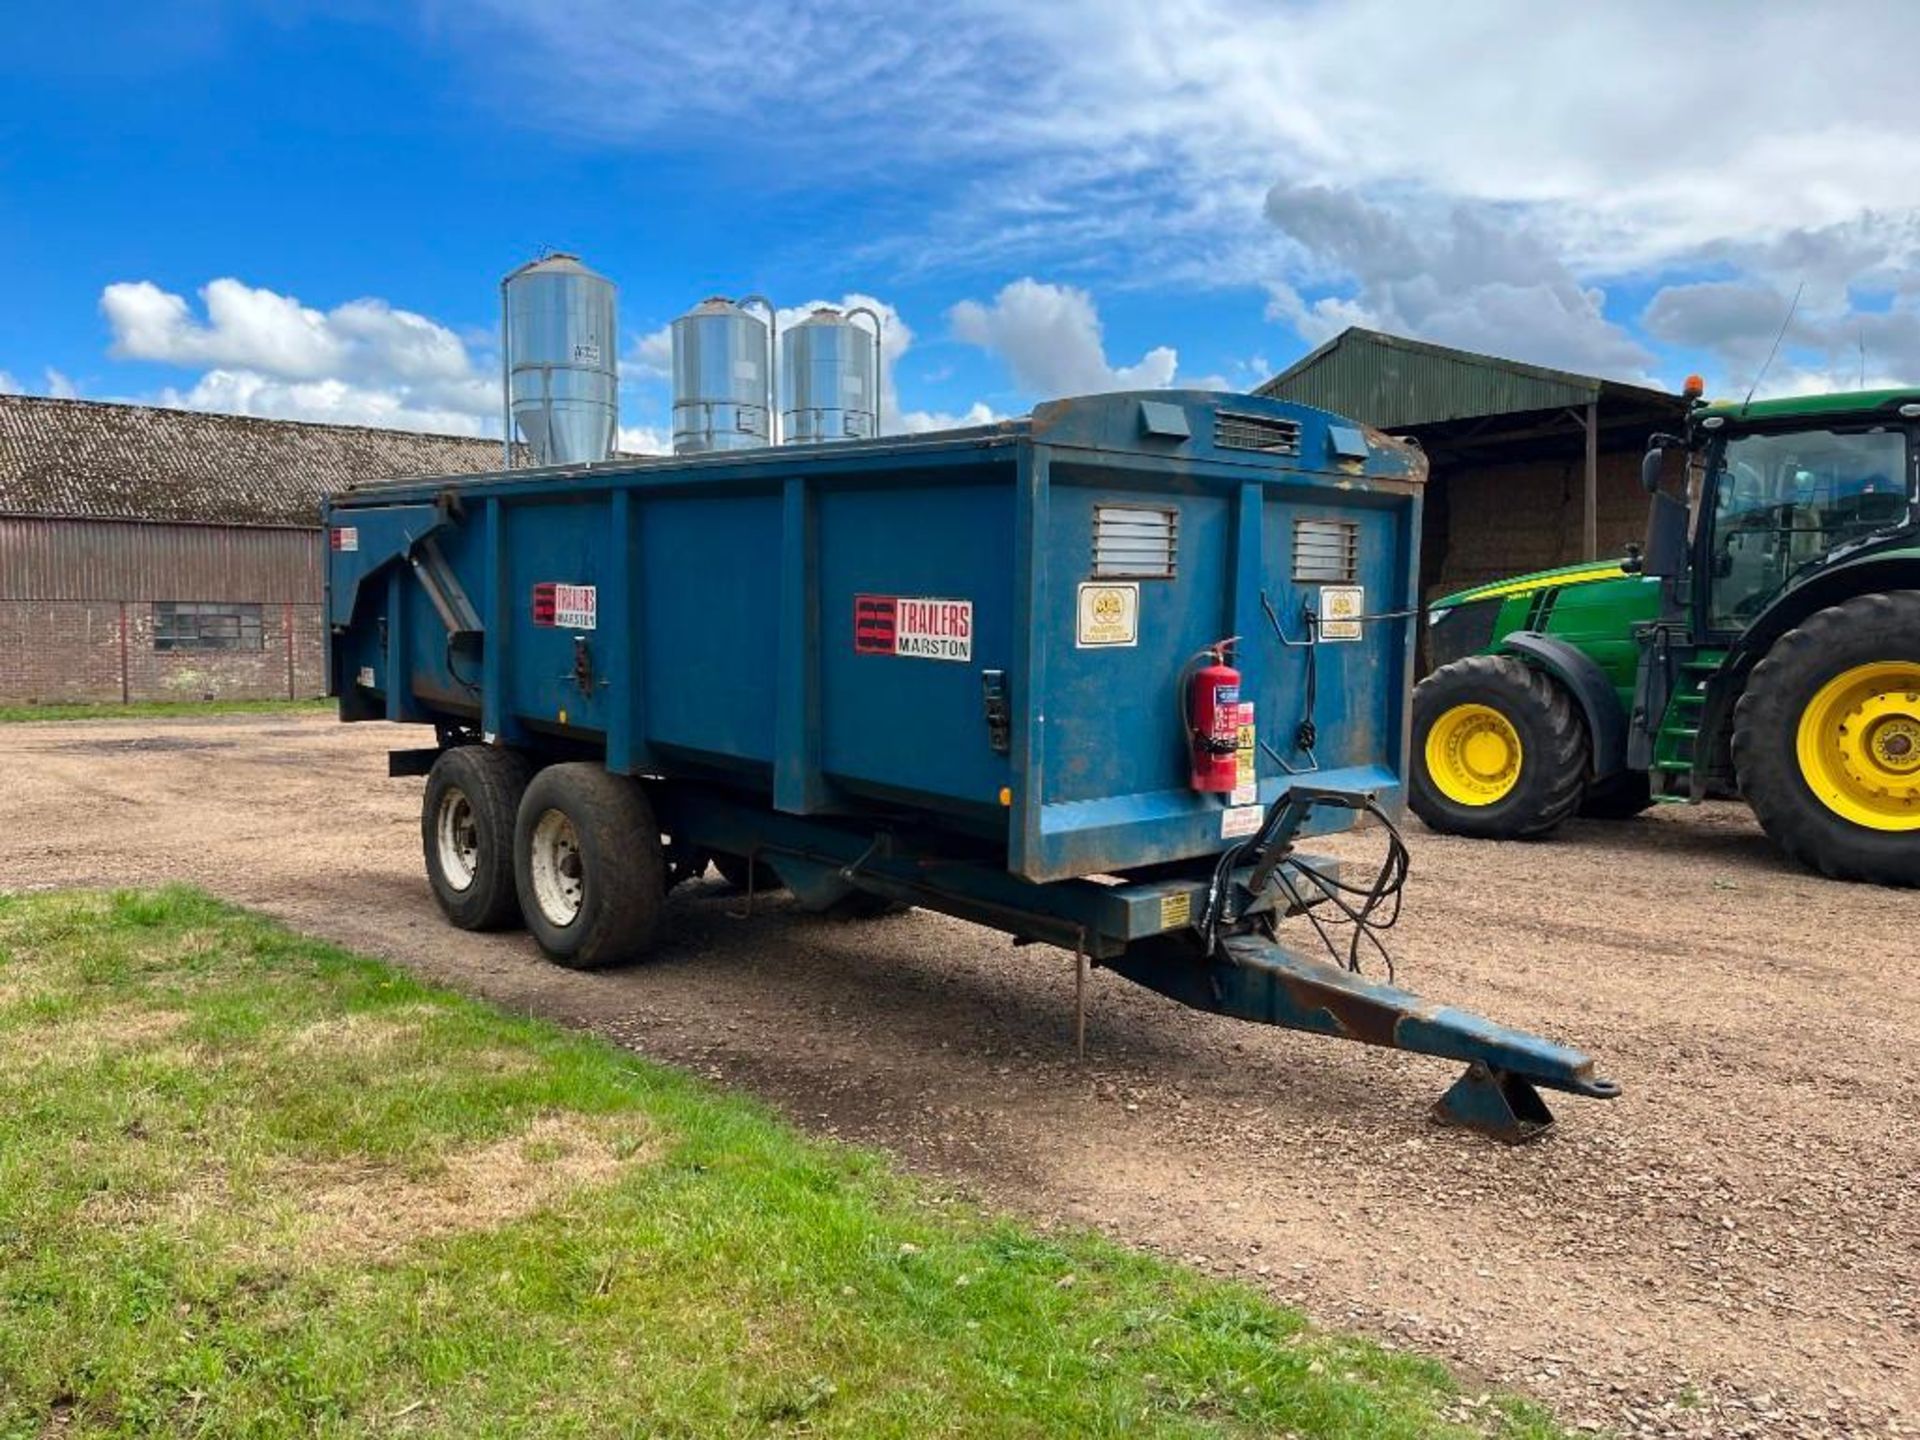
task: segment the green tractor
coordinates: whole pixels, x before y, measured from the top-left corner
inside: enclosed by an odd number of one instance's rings
[[[1481,586],[1433,602],[1427,631],[1434,670],[1414,690],[1411,807],[1432,829],[1488,839],[1542,836],[1573,814],[1624,819],[1658,801],[1740,794],[1784,852],[1833,878],[1920,886],[1920,504],[1916,500],[1920,389],[1729,404],[1693,404],[1682,436],[1654,436],[1641,476],[1652,498],[1646,542],[1618,562],[1592,563]],[[1683,451],[1691,507],[1662,487],[1668,451]]]

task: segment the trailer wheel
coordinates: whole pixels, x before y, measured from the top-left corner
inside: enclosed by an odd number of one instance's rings
[[[498,930],[518,924],[520,912],[514,877],[514,827],[519,803],[533,773],[529,760],[518,752],[494,746],[462,745],[444,750],[431,767],[423,797],[421,829],[426,872],[436,901],[453,926],[470,931]]]
[[[639,781],[610,773],[598,764],[577,762],[549,766],[532,779],[519,806],[514,843],[515,879],[527,927],[548,959],[573,969],[595,969],[632,960],[647,952],[657,936],[665,906],[664,853],[652,807]]]
[[[1818,612],[1780,638],[1753,671],[1735,711],[1732,753],[1743,792],[1770,837],[1793,859],[1835,878],[1903,886],[1920,885],[1920,590],[1864,595]]]
[[[1437,831],[1480,838],[1530,838],[1547,833],[1574,812],[1581,801],[1588,764],[1589,739],[1566,691],[1549,677],[1511,656],[1472,656],[1442,667],[1415,686],[1413,699],[1412,770],[1409,803],[1421,820]]]

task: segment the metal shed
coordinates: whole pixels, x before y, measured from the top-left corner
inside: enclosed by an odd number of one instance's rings
[[[491,469],[500,461],[499,441],[28,396],[0,396],[0,704],[223,698],[292,698],[323,693],[319,508],[322,495],[358,480]]]
[[[1643,532],[1645,505],[1637,484],[1638,462],[1651,432],[1676,425],[1686,410],[1683,396],[1647,386],[1563,371],[1353,326],[1260,387],[1259,394],[1300,401],[1356,418],[1422,444],[1432,464],[1423,537],[1422,590],[1430,596],[1484,580],[1614,554]]]

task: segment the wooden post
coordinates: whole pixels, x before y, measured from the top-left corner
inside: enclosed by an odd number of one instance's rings
[[[1598,407],[1597,394],[1586,408],[1584,425],[1585,431],[1585,459],[1583,537],[1584,558],[1590,562],[1598,558],[1597,512],[1598,496],[1597,464]]]
[[[126,704],[130,699],[128,616],[127,602],[123,600],[118,605],[119,617],[119,658],[121,703]]]

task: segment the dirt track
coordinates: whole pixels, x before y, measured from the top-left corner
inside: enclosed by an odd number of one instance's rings
[[[1787,867],[1740,808],[1662,809],[1630,825],[1573,824],[1553,844],[1488,846],[1412,832],[1415,869],[1393,948],[1411,988],[1581,1045],[1628,1088],[1616,1103],[1557,1101],[1562,1127],[1541,1144],[1511,1150],[1430,1125],[1424,1109],[1453,1076],[1436,1062],[1198,1016],[1096,971],[1085,1064],[1071,1055],[1072,979],[1068,957],[925,913],[854,925],[803,916],[778,900],[745,919],[717,882],[676,892],[668,947],[655,963],[618,974],[574,975],[545,965],[524,936],[471,937],[443,926],[420,873],[417,782],[385,779],[384,750],[417,734],[312,716],[0,726],[0,887],[191,880],[322,934],[516,1006],[594,1027],[641,1051],[763,1094],[812,1129],[887,1147],[921,1170],[958,1177],[1028,1216],[1071,1219],[1265,1286],[1324,1320],[1446,1356],[1472,1373],[1540,1395],[1564,1416],[1640,1435],[1920,1435],[1920,1132],[1912,1056],[1920,1019],[1920,896],[1827,882]]]

